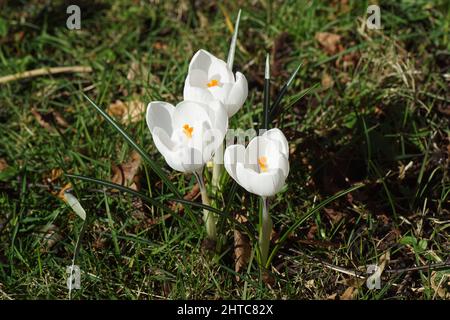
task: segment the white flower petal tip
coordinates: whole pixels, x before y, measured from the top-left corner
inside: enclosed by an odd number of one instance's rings
[[[247,148],[241,145],[231,145],[226,148],[224,156],[224,164],[225,168],[232,178],[240,185],[249,192],[265,197],[273,196],[282,189],[289,173],[289,162],[288,158],[289,154],[288,142],[281,130],[277,129],[272,129],[251,140]]]
[[[217,100],[223,103],[229,117],[235,114],[244,104],[248,94],[248,84],[246,78],[242,73],[238,72],[234,75],[225,61],[217,58],[206,50],[201,49],[195,53],[189,65],[189,70],[186,78],[183,92],[184,96],[184,100],[189,100],[207,104],[214,100]]]
[[[172,169],[183,172],[192,172],[197,171],[203,167],[212,157],[214,153],[220,146],[224,138],[228,128],[228,118],[225,110],[222,104],[218,101],[212,102],[209,106],[198,102],[190,101],[182,101],[175,107],[169,103],[158,101],[150,102],[147,108],[146,120],[154,142],[157,149],[163,156],[167,163]]]

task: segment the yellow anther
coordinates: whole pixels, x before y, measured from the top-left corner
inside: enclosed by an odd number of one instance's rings
[[[207,82],[207,86],[210,87],[218,86],[219,82],[217,81],[219,80],[213,79],[208,83]]]
[[[262,156],[258,158],[258,163],[260,168],[262,172],[267,172],[268,168],[267,163],[267,157],[263,156]]]
[[[190,125],[186,124],[183,127],[183,131],[185,135],[189,138],[192,138],[192,136],[194,128],[189,126]]]

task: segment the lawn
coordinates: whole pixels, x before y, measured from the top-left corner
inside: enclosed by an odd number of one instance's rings
[[[381,29],[369,29],[366,25],[368,1],[276,1],[266,0],[218,2],[212,1],[32,1],[0,1],[0,299],[421,299],[450,299],[450,129],[450,45],[449,40],[450,8],[449,1],[376,1],[381,9]],[[274,99],[299,64],[301,68],[281,101],[279,114],[269,125],[281,129],[289,142],[290,171],[285,187],[268,202],[272,218],[271,249],[276,248],[268,270],[259,269],[256,242],[261,201],[238,185],[223,171],[219,191],[209,190],[218,215],[218,245],[213,249],[206,239],[199,188],[194,176],[172,170],[155,147],[144,117],[147,103],[157,100],[176,104],[183,100],[183,88],[191,57],[201,48],[226,61],[238,9],[242,10],[233,69],[246,75],[249,91],[245,104],[229,121],[229,128],[258,129],[263,124],[264,79],[266,54],[270,54],[270,100]],[[77,4],[81,10],[81,30],[71,30],[66,26],[69,4]],[[66,268],[74,264],[80,267],[81,287],[68,293]],[[143,157],[88,99],[111,116],[148,157]],[[380,287],[370,290],[365,282],[371,265],[380,267]],[[68,189],[87,214],[85,221],[75,213],[64,195]],[[210,164],[203,170],[208,183],[213,178]],[[98,179],[124,186],[120,189],[100,184]]]

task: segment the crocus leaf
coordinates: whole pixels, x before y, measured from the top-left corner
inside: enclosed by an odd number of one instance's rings
[[[269,125],[270,119],[270,57],[268,53],[266,56],[265,72],[264,83],[264,90],[263,113],[264,117],[263,124],[263,128],[267,130]]]
[[[282,110],[281,107],[278,107],[278,110],[273,110],[271,113],[270,118],[273,122],[276,118],[280,118],[281,115],[287,111],[300,100],[309,93],[320,85],[321,84],[317,83],[316,84],[306,89],[305,89],[292,98],[292,101],[287,104]]]
[[[86,213],[84,209],[81,205],[77,198],[69,192],[65,192],[64,194],[64,198],[66,202],[72,209],[82,220],[86,220]]]
[[[241,14],[241,10],[239,10],[237,18],[235,24],[234,31],[231,42],[227,60],[227,65],[232,71],[234,61],[235,51],[237,41],[237,37],[239,26],[240,18]]]
[[[101,185],[111,189],[115,189],[138,197],[154,206],[158,207],[173,215],[176,218],[178,215],[171,209],[166,206],[162,203],[144,194],[127,187],[104,180],[83,176],[82,175],[66,174],[67,177]],[[208,210],[217,214],[223,216],[228,219],[240,226],[243,230],[248,230],[246,226],[235,219],[231,215],[213,207],[199,203],[180,198],[167,198],[166,201],[171,201],[180,203],[186,205]]]
[[[284,84],[271,107],[270,114],[271,114],[271,118],[272,120],[277,113],[278,113],[280,104],[283,98],[286,93],[288,88],[289,88],[302,65],[302,63],[301,62],[291,75],[287,82]]]
[[[152,160],[148,155],[128,134],[116,123],[114,119],[103,110],[94,102],[87,96],[83,92],[83,95],[100,114],[110,124],[122,135],[125,139],[149,164],[151,168],[174,194],[176,197],[181,198],[181,195],[173,183],[169,179],[164,172],[157,163]]]

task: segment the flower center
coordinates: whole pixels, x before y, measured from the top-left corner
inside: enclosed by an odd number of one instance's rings
[[[266,156],[262,156],[258,158],[258,163],[261,171],[263,172],[267,172],[268,168],[267,162],[267,158]]]
[[[183,132],[189,139],[193,137],[192,136],[194,128],[189,126],[189,124],[185,124],[184,126],[183,124]]]
[[[207,83],[207,86],[210,87],[218,86],[219,82],[217,81],[219,80],[213,79],[211,81]]]

